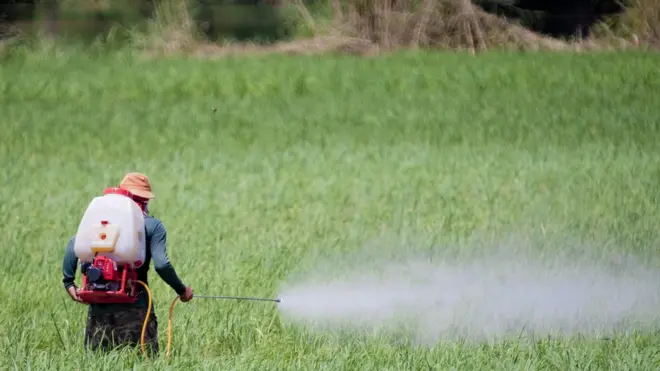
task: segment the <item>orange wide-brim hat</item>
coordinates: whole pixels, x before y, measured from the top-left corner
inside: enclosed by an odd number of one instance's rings
[[[147,176],[143,174],[134,172],[132,173],[127,173],[124,177],[118,187],[127,190],[139,197],[146,199],[151,199],[156,198],[152,192],[151,185],[149,180]]]

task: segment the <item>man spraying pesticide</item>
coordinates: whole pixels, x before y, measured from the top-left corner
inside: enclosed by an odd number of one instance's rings
[[[74,301],[89,304],[84,344],[86,348],[106,350],[124,345],[134,345],[139,343],[145,356],[147,342],[153,353],[158,353],[157,318],[154,312],[147,276],[151,260],[153,260],[156,272],[178,295],[172,303],[169,313],[167,355],[170,355],[173,308],[177,300],[188,302],[193,298],[193,290],[183,284],[169,260],[166,250],[166,231],[162,222],[148,213],[148,202],[154,198],[149,180],[145,175],[138,173],[127,173],[118,187],[107,188],[102,196],[94,198],[85,210],[76,235],[69,240],[63,261],[63,281],[65,289]],[[199,298],[253,300],[280,302],[280,299],[221,296],[194,296]],[[82,287],[78,289],[74,282],[77,265],[81,261]]]
[[[134,345],[139,342],[144,349],[146,342],[150,345],[152,352],[158,353],[157,319],[152,305],[147,276],[151,260],[153,260],[156,272],[177,294],[181,301],[188,302],[194,297],[192,289],[184,285],[169,260],[166,249],[166,230],[161,221],[148,213],[148,202],[154,198],[149,180],[145,175],[138,173],[127,173],[118,187],[106,189],[103,196],[94,198],[88,206],[79,225],[77,234],[69,240],[63,261],[63,285],[73,300],[89,305],[85,336],[85,348],[106,350],[123,345]],[[79,290],[74,283],[77,264],[80,259],[83,286]]]

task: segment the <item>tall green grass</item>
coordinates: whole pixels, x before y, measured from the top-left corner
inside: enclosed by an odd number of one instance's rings
[[[341,57],[243,57],[211,61],[188,59],[150,60],[126,54],[98,55],[62,52],[47,54],[16,54],[0,66],[0,179],[0,242],[1,250],[0,363],[3,369],[275,369],[458,369],[653,370],[660,360],[660,340],[655,333],[616,336],[609,341],[580,339],[523,341],[486,344],[440,343],[431,347],[415,347],[390,336],[335,337],[284,323],[274,304],[195,300],[175,307],[173,358],[144,361],[130,351],[99,355],[81,351],[86,308],[69,300],[61,285],[61,261],[64,249],[90,199],[120,180],[125,171],[142,171],[151,177],[157,198],[151,208],[168,229],[168,254],[183,280],[201,294],[277,296],[282,280],[328,254],[353,251],[385,234],[422,240],[430,250],[482,232],[496,235],[544,233],[585,240],[605,249],[636,254],[657,265],[658,187],[660,183],[660,122],[658,57],[650,54],[484,54],[477,58],[461,54],[397,54],[376,59]],[[168,306],[175,294],[152,271],[150,279],[160,326],[161,347],[165,347]]]

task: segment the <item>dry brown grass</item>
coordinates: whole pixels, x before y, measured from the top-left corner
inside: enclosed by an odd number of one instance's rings
[[[343,34],[372,41],[385,50],[404,47],[411,48],[427,48],[451,50],[467,50],[473,53],[490,49],[547,50],[568,50],[575,51],[629,47],[633,44],[619,39],[614,43],[609,40],[587,40],[568,42],[540,35],[506,19],[485,12],[468,0],[423,0],[421,6],[415,7],[411,0],[353,0],[343,7],[335,0],[334,5],[335,16],[334,24]]]
[[[660,0],[630,0],[630,5],[626,12],[616,18],[616,25],[611,26],[606,23],[597,28],[598,33],[600,38],[607,39],[621,39],[630,40],[635,46],[648,49],[660,49]]]
[[[248,43],[229,43],[225,44],[199,43],[196,48],[190,49],[186,52],[171,48],[167,50],[161,49],[153,49],[147,50],[147,57],[158,57],[168,55],[177,55],[184,54],[191,57],[208,58],[220,58],[239,55],[266,55],[270,54],[301,55],[328,54],[332,53],[357,55],[366,57],[379,55],[382,51],[376,44],[363,39],[352,38],[340,35],[325,35],[286,42],[280,42],[270,45],[263,45]]]
[[[184,54],[202,57],[220,57],[229,55],[278,53],[291,54],[346,53],[362,55],[374,55],[404,48],[417,49],[466,50],[472,53],[493,49],[576,51],[631,48],[641,45],[660,47],[660,0],[636,0],[632,7],[621,18],[623,26],[617,31],[611,30],[602,34],[607,36],[572,42],[563,41],[539,35],[509,20],[485,12],[468,0],[423,0],[417,5],[411,0],[352,0],[346,1],[332,0],[334,13],[332,21],[329,25],[316,21],[300,0],[284,0],[281,5],[296,8],[308,29],[313,30],[316,36],[308,39],[283,42],[268,46],[244,44],[229,44],[223,45],[203,43],[186,7],[186,0],[162,0],[156,10],[156,18],[149,33],[136,37],[137,43],[151,55]]]
[[[200,48],[200,34],[191,17],[185,0],[161,0],[156,4],[154,21],[150,22],[149,30],[146,34],[136,35],[134,38],[138,46],[144,49],[151,54],[190,53]]]
[[[261,53],[310,54],[336,52],[364,55],[373,55],[405,48],[414,49],[466,50],[474,54],[491,49],[578,51],[625,49],[637,46],[634,39],[618,37],[602,38],[577,41],[564,41],[537,34],[511,21],[485,12],[467,0],[423,0],[418,7],[410,0],[354,0],[342,3],[337,0],[333,0],[334,17],[330,27],[320,27],[300,1],[292,0],[291,4],[299,10],[308,27],[315,30],[319,35],[311,39],[280,43],[270,46],[237,44],[220,46],[208,45],[200,47],[194,54],[203,57]],[[649,18],[648,8],[639,7],[631,11],[629,17],[636,18],[632,14],[643,13]],[[658,30],[650,28],[645,34],[652,34]],[[660,0],[638,0],[649,2],[659,3]]]

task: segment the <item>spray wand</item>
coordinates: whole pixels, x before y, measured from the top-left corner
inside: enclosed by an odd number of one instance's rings
[[[217,299],[232,299],[237,300],[258,301],[268,301],[277,302],[277,303],[281,302],[281,299],[277,298],[278,299],[265,298],[247,297],[225,296],[215,296],[193,295],[193,298]]]
[[[250,297],[224,296],[193,295],[193,298],[212,299],[240,300],[253,301],[267,301],[280,303],[281,299],[277,298],[277,299],[266,298]],[[169,310],[168,327],[168,338],[167,345],[166,356],[168,359],[171,353],[172,333],[173,310],[176,303],[179,299],[177,295],[172,302]],[[151,305],[151,293],[148,287],[143,284],[143,285],[147,290],[149,297],[149,303],[147,315],[145,319],[142,331],[141,340],[142,352],[146,355],[144,344],[144,337],[148,321]]]
[[[148,321],[150,317],[152,304],[152,294],[147,284],[138,280],[137,283],[144,287],[148,296],[148,302],[147,313],[145,317],[140,338],[140,343],[143,355],[147,357],[144,340]],[[260,298],[254,297],[219,296],[215,296],[193,295],[193,298],[218,299],[240,300],[257,301],[262,301],[281,302],[281,299]],[[172,302],[169,310],[168,327],[168,335],[166,357],[169,358],[171,351],[172,333],[173,310],[176,303],[179,299],[177,295]]]

